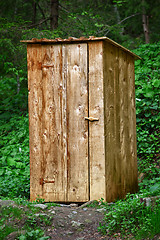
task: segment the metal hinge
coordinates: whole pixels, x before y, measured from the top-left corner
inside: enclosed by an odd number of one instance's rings
[[[48,180],[41,178],[40,179],[40,185],[42,185],[46,183],[54,183],[56,181],[54,180]]]

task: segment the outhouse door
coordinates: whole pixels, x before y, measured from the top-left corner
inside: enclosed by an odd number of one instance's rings
[[[93,122],[89,128],[89,122],[86,117],[89,117],[89,86],[88,46],[87,43],[81,43],[79,44],[57,44],[51,45],[29,44],[27,49],[28,59],[29,116],[30,120],[30,187],[30,196],[31,200],[35,200],[38,196],[48,201],[82,202],[90,200],[91,188],[95,191],[98,196],[92,192],[92,198],[97,199],[101,196],[103,197],[105,177],[102,171],[103,167],[101,163],[102,159],[100,154],[105,155],[101,150],[103,147],[103,133],[98,129],[94,132]],[[93,76],[91,68],[91,84],[96,85],[93,79],[98,77],[97,83],[101,79],[97,76]],[[93,113],[96,118],[96,111],[100,111],[100,106],[96,105]],[[98,105],[98,97],[102,101],[104,97],[96,95],[95,101]],[[94,155],[94,151],[99,154],[97,159],[93,162]],[[93,149],[92,154],[89,153],[89,148]],[[101,136],[102,142],[98,136],[98,131]],[[89,141],[89,134],[93,140]],[[98,120],[94,125],[97,126]],[[99,66],[93,66],[94,69]],[[90,92],[94,95],[93,91]],[[100,85],[97,87],[100,89]]]

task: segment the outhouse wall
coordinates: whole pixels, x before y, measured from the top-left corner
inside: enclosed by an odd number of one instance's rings
[[[136,136],[136,123],[135,100],[135,90],[134,65],[135,57],[129,54],[122,49],[109,42],[103,41],[101,42],[89,42],[89,111],[91,116],[99,117],[99,122],[95,123],[90,123],[89,134],[90,170],[90,199],[96,199],[103,198],[108,202],[113,201],[118,198],[122,198],[129,192],[136,192],[138,184],[137,177],[137,159]]]
[[[137,158],[136,135],[136,120],[135,97],[135,85],[134,62],[134,56],[126,52],[122,49],[116,47],[106,42],[104,44],[104,63],[105,67],[104,76],[104,104],[105,134],[106,178],[106,197],[107,201],[111,201],[117,198],[123,198],[128,192],[133,193],[137,191],[138,184],[137,169]]]
[[[31,200],[35,200],[38,196],[46,201],[77,202],[84,202],[90,200],[97,200],[102,198],[106,201],[111,202],[118,198],[122,198],[129,192],[135,192],[138,186],[137,177],[136,132],[135,96],[134,73],[134,61],[137,56],[108,38],[101,38],[97,39],[80,39],[71,41],[69,40],[33,40],[27,41],[28,77],[29,103],[29,123],[30,145],[30,171],[31,179],[30,184]],[[91,121],[85,120],[85,117],[93,117],[99,121]]]

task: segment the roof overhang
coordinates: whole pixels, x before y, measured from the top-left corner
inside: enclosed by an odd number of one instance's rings
[[[40,39],[33,38],[32,40],[21,40],[22,43],[33,44],[54,44],[61,43],[59,44],[66,43],[82,43],[80,42],[84,43],[92,41],[106,41],[115,46],[122,49],[126,52],[127,52],[135,58],[135,60],[140,59],[141,59],[140,57],[129,50],[116,42],[112,40],[107,37],[98,37],[90,36],[89,38],[83,37],[78,38],[70,37],[67,39],[55,38],[57,39],[48,39],[44,38]]]

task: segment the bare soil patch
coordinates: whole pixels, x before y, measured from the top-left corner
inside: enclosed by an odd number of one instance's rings
[[[17,239],[18,235],[23,234],[27,231],[27,227],[30,227],[31,229],[35,229],[40,227],[44,232],[45,236],[49,236],[51,240],[87,240],[110,239],[114,239],[116,238],[108,237],[103,235],[97,230],[99,223],[103,221],[103,216],[104,208],[99,208],[86,206],[82,207],[75,204],[66,205],[62,204],[59,206],[52,206],[48,204],[43,204],[21,205],[17,205],[12,201],[0,201],[0,210],[1,212],[7,209],[13,209],[13,212],[17,211],[20,209],[21,213],[19,217],[14,214],[9,213],[5,220],[4,225],[13,226],[16,230],[7,235],[4,239],[10,239],[8,240]],[[5,217],[1,213],[1,219]]]

